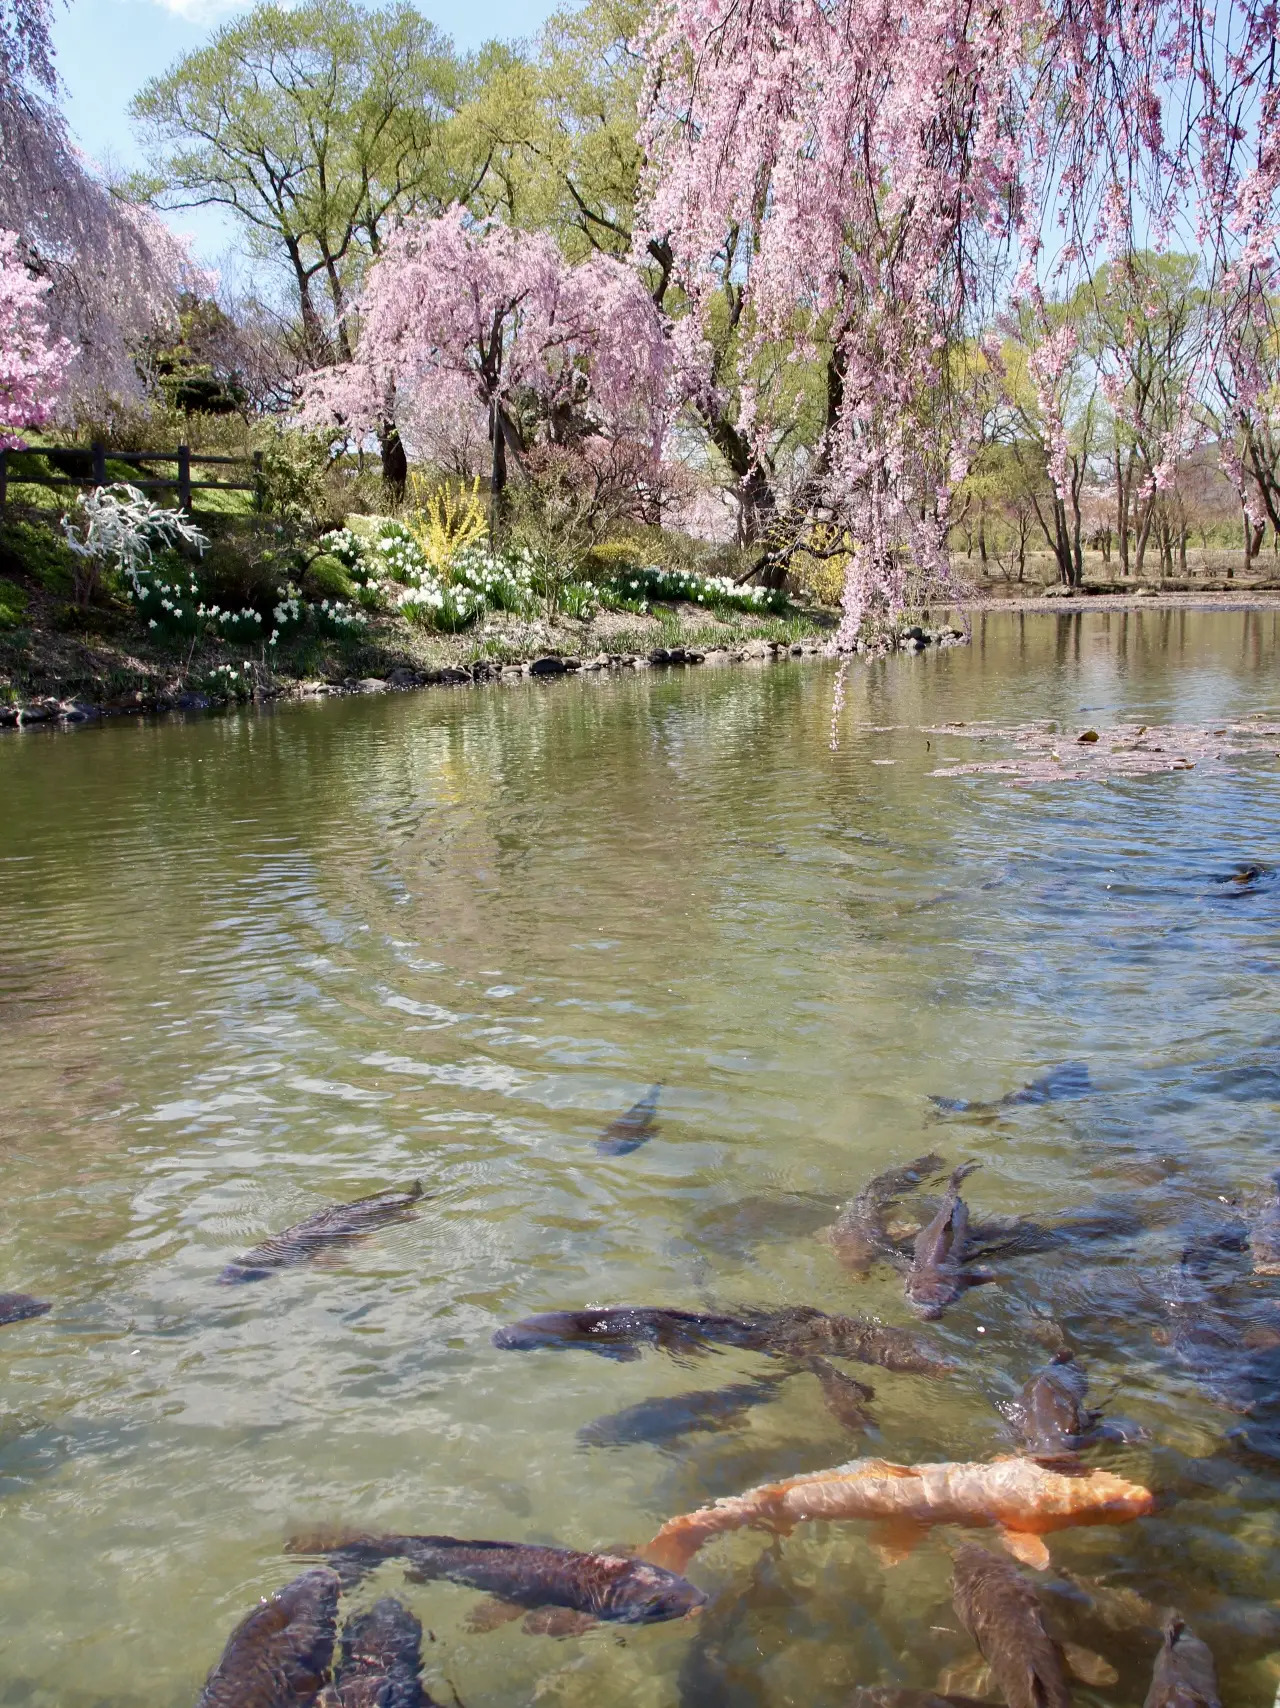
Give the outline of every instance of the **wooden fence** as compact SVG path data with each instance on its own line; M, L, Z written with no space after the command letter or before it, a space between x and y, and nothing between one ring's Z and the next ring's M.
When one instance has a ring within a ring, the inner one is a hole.
M262 452L256 451L247 457L196 454L183 444L174 451L116 451L96 442L86 449L73 447L50 449L38 447L14 454L25 457L42 456L56 467L72 465L76 459L87 460L86 474L66 473L59 475L10 470L10 452L0 448L0 508L7 502L8 482L56 487L99 487L107 485L107 462L142 465L165 463L176 465L176 474L169 479L150 476L129 481L141 491L176 490L181 507L189 513L193 510L192 493L201 490L254 492L256 510L264 508L264 484ZM228 465L253 471L250 480L192 479L192 469L211 465Z

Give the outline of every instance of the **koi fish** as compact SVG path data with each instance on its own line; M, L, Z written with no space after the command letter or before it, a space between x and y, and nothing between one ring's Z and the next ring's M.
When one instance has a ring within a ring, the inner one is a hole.
M422 1685L422 1624L399 1600L386 1596L367 1611L348 1617L341 1634L340 1657L333 1680L320 1699L320 1708L437 1708Z
M965 1543L955 1553L953 1573L953 1606L990 1667L1009 1708L1071 1708L1071 1698L1058 1648L1048 1635L1033 1587L1021 1573L980 1546Z
M1072 1061L1054 1067L1041 1077L995 1101L979 1102L935 1096L929 1099L941 1111L960 1113L993 1113L1003 1108L1030 1105L1036 1106L1055 1101L1079 1098L1088 1095L1092 1088L1088 1064L1082 1061Z
M956 1169L951 1176L943 1202L936 1215L916 1236L912 1261L905 1280L906 1297L917 1313L926 1319L936 1319L970 1287L992 1281L996 1277L988 1270L966 1266L970 1252L970 1228L968 1208L958 1194L960 1183L980 1164L968 1163Z
M1215 875L1213 881L1221 887L1227 896L1233 898L1254 893L1273 874L1272 869L1259 862L1239 862L1230 873Z
M389 1223L414 1219L411 1206L423 1197L422 1183L415 1181L409 1189L384 1191L347 1204L331 1205L264 1241L225 1268L218 1278L219 1284L235 1284L263 1279L277 1269L303 1262L328 1246L345 1244Z
M321 1567L304 1572L253 1610L237 1625L200 1695L197 1708L309 1708L325 1684L333 1653L340 1582L337 1572Z
M624 1114L609 1125L595 1147L597 1154L619 1156L635 1151L657 1131L655 1119L659 1095L663 1085L659 1082L653 1085L647 1094Z
M750 1408L773 1401L784 1374L709 1390L697 1391L646 1400L588 1423L577 1431L577 1440L587 1447L617 1447L641 1443L665 1444L695 1433L714 1431L741 1418Z
M1273 1197L1252 1218L1249 1230L1249 1243L1252 1253L1253 1270L1256 1274L1275 1276L1280 1275L1280 1170L1270 1177L1275 1190Z
M877 1459L856 1460L842 1466L766 1484L668 1521L643 1553L648 1560L681 1572L710 1536L752 1525L785 1534L805 1519L860 1519L877 1524L877 1541L888 1559L903 1557L929 1526L941 1524L995 1528L1002 1545L1023 1563L1043 1568L1050 1558L1042 1535L1077 1525L1124 1523L1153 1511L1154 1498L1149 1490L1106 1471L1090 1470L1068 1476L1021 1455L988 1462L944 1463L904 1466Z
M930 1153L879 1175L870 1181L821 1237L831 1244L840 1263L852 1273L865 1274L877 1258L888 1255L895 1249L885 1227L886 1214L901 1197L941 1170L944 1165L942 1157Z
M1017 1429L1028 1452L1037 1459L1070 1459L1092 1438L1100 1415L1086 1408L1087 1377L1070 1348L1061 1348L1047 1368L1039 1372L1024 1386L1020 1399L1003 1409Z
M560 1608L598 1620L627 1624L657 1623L681 1617L704 1604L707 1596L680 1576L653 1563L606 1553L586 1553L560 1547L424 1535L370 1535L357 1533L330 1537L302 1537L287 1543L287 1552L325 1556L349 1589L386 1559L404 1558L411 1581L446 1580L486 1592L507 1610L503 1617L518 1617L529 1609Z
M1170 1616L1164 1632L1163 1642L1155 1663L1151 1684L1143 1708L1221 1708L1214 1658L1207 1645L1193 1634L1178 1614Z
M940 1376L953 1367L912 1332L859 1317L829 1316L813 1307L798 1306L769 1311L744 1309L736 1314L697 1313L658 1307L601 1306L582 1310L543 1312L496 1330L491 1340L498 1349L524 1351L546 1348L583 1348L617 1361L634 1361L645 1344L676 1356L700 1355L712 1344L724 1344L786 1358L804 1359L817 1353L850 1358L902 1372Z
M49 1312L52 1307L50 1302L40 1300L22 1293L0 1294L0 1326L36 1318Z

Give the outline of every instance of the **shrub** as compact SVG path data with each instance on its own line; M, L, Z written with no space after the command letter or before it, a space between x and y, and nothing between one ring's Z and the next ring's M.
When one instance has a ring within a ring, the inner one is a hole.
M311 612L320 633L340 638L363 632L367 626L367 620L361 612L343 600L326 598L311 606Z
M420 475L411 477L410 490L414 507L408 518L408 527L431 569L438 575L446 574L458 554L479 547L487 536L488 522L479 494L479 478L474 480L469 490L456 491L445 483L424 501L424 483Z
M497 556L480 547L468 547L456 554L451 567L450 578L455 585L462 585L481 595L491 608L523 614L532 608L535 579L535 558L527 550Z
M199 575L200 586L206 602L229 610L253 609L264 619L269 617L282 585L294 572L296 561L292 553L261 549L229 539L214 541L202 560Z
M331 519L330 450L327 436L271 426L255 435L256 446L262 453L262 489L264 510L280 519L288 528L299 532L313 530Z
M132 587L135 598L141 602L140 576L150 573L156 544L172 547L182 544L203 552L209 540L183 512L154 505L138 488L122 483L78 495L74 507L82 519L77 526L65 512L61 520L62 532L77 564L73 575L76 603L86 607L99 588L102 570L112 564ZM190 591L197 592L193 580Z

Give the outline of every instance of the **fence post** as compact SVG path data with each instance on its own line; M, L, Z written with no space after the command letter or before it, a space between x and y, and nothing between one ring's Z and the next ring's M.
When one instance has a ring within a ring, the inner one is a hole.
M265 485L263 471L263 454L260 449L253 452L254 481L254 507L260 514L265 508Z
M94 441L91 446L92 468L92 484L99 489L106 485L106 455L105 446L102 442Z
M177 457L178 471L178 494L181 508L190 514L192 510L190 455L189 446L183 444L178 447Z
M0 447L0 508L4 507L7 501L8 465L7 467L8 453L7 448Z

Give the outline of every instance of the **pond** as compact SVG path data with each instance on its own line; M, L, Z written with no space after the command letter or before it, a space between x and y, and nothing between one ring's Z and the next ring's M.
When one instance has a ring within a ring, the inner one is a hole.
M1151 1517L1054 1535L1046 1592L1074 1642L1105 1657L1119 1682L1078 1687L1081 1701L1140 1703L1156 1646L1151 1612L1176 1604L1216 1650L1225 1700L1268 1703L1280 1677L1280 1290L1228 1236L1280 1164L1280 881L1230 881L1242 865L1280 866L1280 745L1163 774L1070 781L934 773L975 758L974 727L1056 719L1061 732L1280 717L1280 614L1151 612L979 618L970 646L854 667L838 751L829 749L832 668L799 663L364 699L0 740L0 1157L4 1171L0 1287L50 1300L48 1315L0 1328L0 1703L78 1707L193 1702L237 1619L301 1568L286 1540L327 1526L604 1546L645 1543L668 1517L768 1480L875 1454L899 1462L988 1459L1015 1449L1000 1409L1066 1337L1126 1439L1085 1456L1157 1492ZM440 1702L673 1705L842 1704L856 1684L972 1682L974 1648L951 1609L951 1547L992 1532L935 1529L889 1566L865 1523L716 1537L687 1569L712 1600L696 1619L563 1637L467 1628L478 1594L384 1565L348 1601L398 1593L428 1628L425 1680ZM577 1349L501 1350L494 1331L530 1313L602 1302L726 1310L802 1304L912 1325L957 1364L944 1381L847 1364L875 1389L870 1432L852 1433L829 1412L814 1374L742 1348L614 1361ZM873 1174L928 1150L983 1165L963 1186L975 1217L1121 1206L1123 1233L1005 1257L937 1323L916 1324L891 1263L854 1278L818 1234ZM249 1286L217 1286L224 1264L319 1207L420 1179L418 1217ZM784 1374L762 1402L688 1435L590 1424L639 1402ZM602 1129L659 1082L658 1130L624 1155L597 1151ZM1068 1096L999 1101L1066 1062Z

